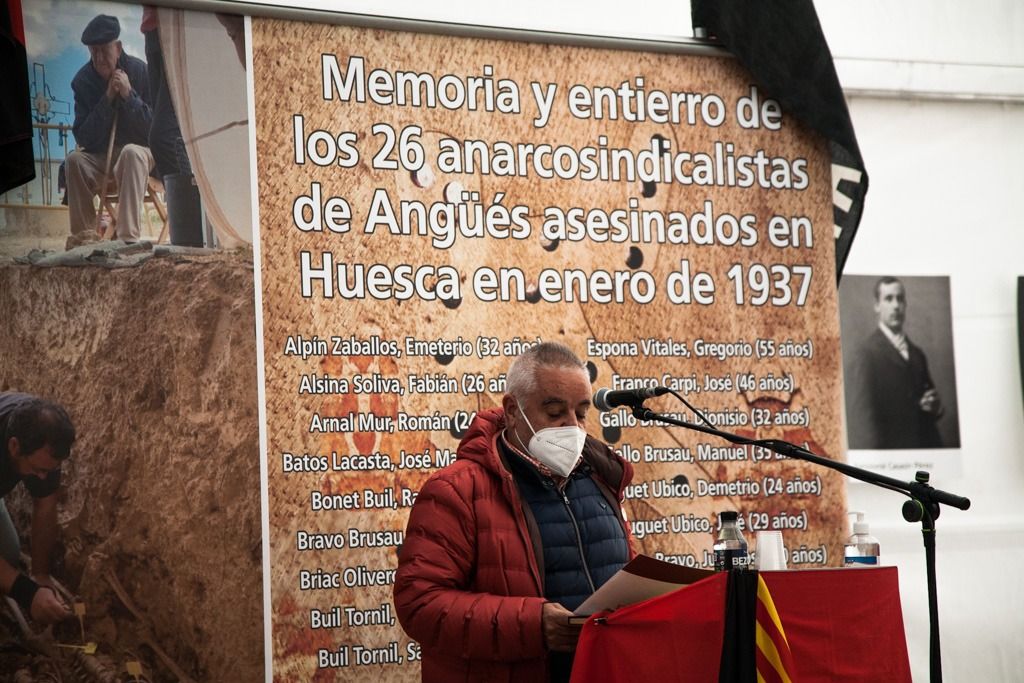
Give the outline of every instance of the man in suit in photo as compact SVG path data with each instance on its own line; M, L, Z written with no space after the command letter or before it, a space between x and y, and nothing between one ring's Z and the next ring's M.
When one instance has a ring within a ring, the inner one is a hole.
M883 449L938 448L943 446L936 423L943 413L942 404L929 372L927 359L922 349L909 340L904 330L907 307L906 291L902 281L887 275L876 282L874 290L874 309L878 317L878 325L857 349L846 387L849 447L853 449Z

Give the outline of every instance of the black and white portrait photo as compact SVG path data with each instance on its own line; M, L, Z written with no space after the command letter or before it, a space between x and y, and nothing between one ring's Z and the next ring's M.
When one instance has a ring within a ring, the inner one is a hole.
M844 275L840 289L840 308L848 445L851 450L920 449L958 448L960 444L951 319L949 277Z

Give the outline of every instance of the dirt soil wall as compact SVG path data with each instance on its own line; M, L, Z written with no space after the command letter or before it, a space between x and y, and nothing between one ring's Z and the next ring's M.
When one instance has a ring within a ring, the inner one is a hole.
M154 680L177 680L155 650L160 649L190 677L198 681L254 681L263 679L263 661L259 453L253 291L251 254L155 258L137 268L45 268L0 264L0 390L18 390L46 396L67 406L80 436L64 469L65 496L60 511L61 538L55 575L87 602L86 633L116 660L129 652L141 658ZM30 503L19 490L6 499L20 532L27 535ZM138 615L132 613L112 589L111 575L123 586Z

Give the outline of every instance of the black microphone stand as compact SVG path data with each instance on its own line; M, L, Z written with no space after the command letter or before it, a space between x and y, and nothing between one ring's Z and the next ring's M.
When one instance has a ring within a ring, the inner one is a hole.
M912 523L921 522L926 554L926 560L930 631L930 683L942 682L935 560L935 521L940 512L940 503L964 510L970 507L970 499L930 487L928 472L918 471L914 482L905 482L823 457L795 444L777 439L751 439L703 425L691 423L655 413L643 405L642 399L631 406L633 416L642 421L657 421L716 436L737 445L757 445L789 458L807 461L843 473L852 478L908 495L910 499L904 503L902 512L905 519Z

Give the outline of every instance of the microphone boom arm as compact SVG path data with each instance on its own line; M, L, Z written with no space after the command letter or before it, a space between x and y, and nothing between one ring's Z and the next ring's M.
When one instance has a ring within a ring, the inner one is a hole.
M855 479L907 494L925 504L944 504L967 511L971 504L969 499L931 487L924 481L906 482L879 474L821 456L795 444L779 439L751 439L703 425L688 422L655 413L641 404L633 407L632 414L639 420L661 422L712 435L738 445L758 445L789 458L807 461L842 473Z

